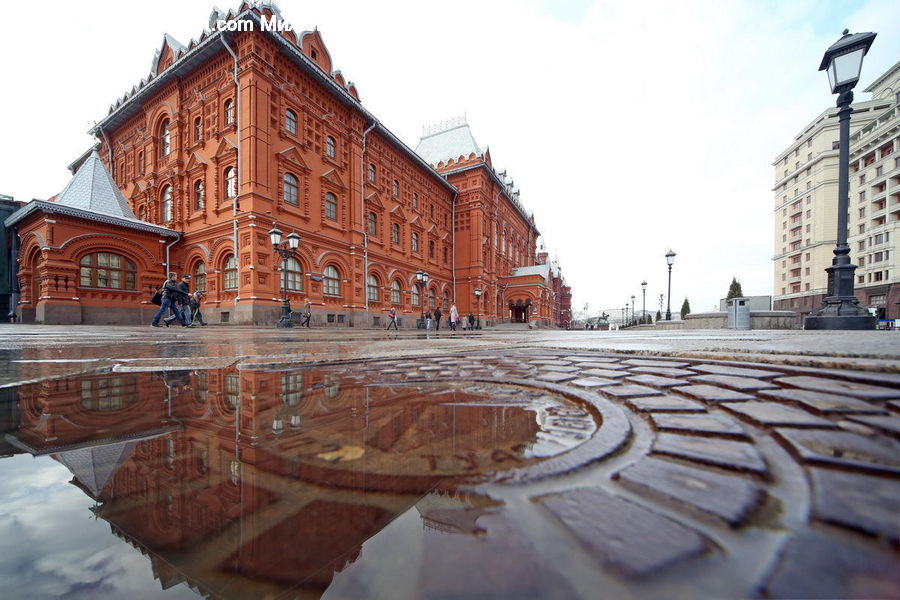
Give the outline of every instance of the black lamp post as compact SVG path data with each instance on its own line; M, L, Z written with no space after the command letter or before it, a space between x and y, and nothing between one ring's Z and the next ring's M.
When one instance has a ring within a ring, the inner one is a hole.
M286 241L286 245L283 245L282 238L282 232L277 227L273 227L268 233L272 242L274 251L282 257L282 290L283 300L281 317L277 323L277 327L292 327L291 310L288 296L287 281L287 259L293 257L297 248L299 247L300 237L298 233L292 233L287 236Z
M416 280L419 284L420 288L420 304L421 310L419 326L420 329L424 329L425 325L424 309L425 303L425 288L427 285L429 276L427 272L426 272L420 270L415 273Z
M646 293L647 283L645 279L641 284L643 294L642 309L642 323L646 317Z
M851 104L853 99L852 90L858 81L864 56L868 51L877 34L871 32L851 34L845 29L841 38L827 50L818 69L827 71L832 94L838 94L837 104L839 121L839 169L837 241L832 265L826 269L833 284L821 307L806 318L804 328L808 330L870 330L875 328L876 320L865 308L860 307L854 292L855 265L850 262L850 250L847 239L849 200L849 148Z
M622 312L623 316L622 321L622 327L625 328L627 327L627 302L626 305L623 309Z
M635 306L635 295L631 295L631 315L632 321L635 325L637 323L636 319Z
M475 287L474 291L476 307L476 329L481 330L480 319L480 298L482 294L482 289L479 287Z
M665 318L667 321L671 320L671 282L672 268L676 254L675 252L671 250L665 255L668 266L668 283L667 308Z

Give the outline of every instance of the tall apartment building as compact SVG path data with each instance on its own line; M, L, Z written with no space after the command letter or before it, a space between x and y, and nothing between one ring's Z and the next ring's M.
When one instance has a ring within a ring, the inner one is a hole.
M831 263L836 242L839 138L837 107L825 110L795 136L790 146L776 157L775 161L774 246L773 259L774 263L773 302L775 310L793 310L804 316L820 307L827 292L827 268ZM859 139L859 134L881 118L885 111L896 106L896 101L877 96L870 100L854 103L851 118L851 140ZM853 260L857 260L856 244L851 247ZM863 305L869 305L866 297L858 295ZM855 142L851 141L851 158L854 154ZM865 91L871 91L885 76ZM851 200L854 195L851 180ZM850 235L858 230L851 227Z
M856 294L862 304L877 309L879 319L900 319L900 274L897 269L898 234L900 234L900 61L864 90L872 95L877 116L851 135L850 152L850 201L849 242L852 254L858 267L856 273Z

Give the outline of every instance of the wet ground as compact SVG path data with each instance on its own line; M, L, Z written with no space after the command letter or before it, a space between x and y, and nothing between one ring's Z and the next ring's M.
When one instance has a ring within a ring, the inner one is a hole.
M0 451L0 593L3 597L428 598L477 597L509 598L900 597L900 336L894 332L465 332L306 331L213 327L198 329L0 326Z

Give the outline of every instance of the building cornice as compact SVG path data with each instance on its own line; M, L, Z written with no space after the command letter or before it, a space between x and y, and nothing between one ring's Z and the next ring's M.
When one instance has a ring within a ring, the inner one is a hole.
M5 227L10 227L20 222L33 213L40 211L50 214L59 214L133 229L170 237L181 238L181 233L165 227L141 221L93 212L69 206L41 200L33 200L4 220Z

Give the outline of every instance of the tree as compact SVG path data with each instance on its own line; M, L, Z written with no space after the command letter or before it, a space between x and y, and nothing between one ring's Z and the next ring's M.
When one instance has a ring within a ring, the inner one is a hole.
M726 298L726 301L736 297L743 297L742 287L739 281L734 276L729 288Z
M658 310L656 314L656 322L657 322L661 321L662 317L661 312Z
M683 319L688 315L690 314L691 310L689 302L687 298L685 298L681 308L681 319Z

